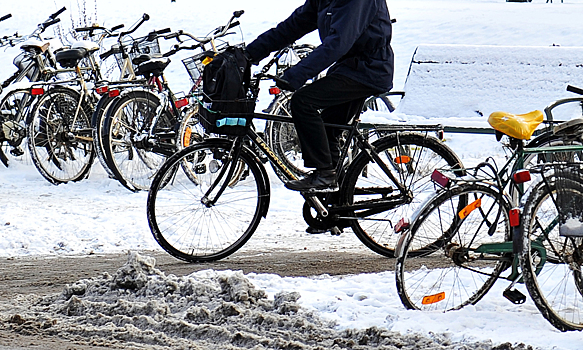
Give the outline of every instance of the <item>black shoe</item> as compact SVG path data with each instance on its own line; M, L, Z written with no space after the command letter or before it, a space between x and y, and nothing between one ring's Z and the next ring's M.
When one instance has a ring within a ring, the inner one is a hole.
M319 229L309 226L306 230L307 233L312 234L320 234L325 233L329 230L327 229Z
M302 179L298 180L293 180L286 183L285 187L291 190L303 192L334 192L338 190L336 179L336 174L335 170L313 170L309 175Z

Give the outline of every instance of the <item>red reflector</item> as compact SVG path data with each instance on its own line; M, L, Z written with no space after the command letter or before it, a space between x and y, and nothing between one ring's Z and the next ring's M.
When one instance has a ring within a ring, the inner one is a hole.
M448 178L436 169L432 174L431 177L432 181L433 181L443 187L447 187L447 186L449 183L449 178Z
M107 91L108 93L108 86L101 86L96 88L96 92L101 95L106 93Z
M176 108L181 108L187 105L188 105L188 100L187 98L183 98L176 101L175 104Z
M410 226L410 223L403 218L395 225L394 229L395 233L398 233L406 229Z
M281 90L277 87L271 87L269 90L269 94L272 95L277 95L281 93Z
M109 97L115 97L120 95L120 90L116 89L112 89L111 91L110 89L108 93Z
M43 95L44 93L44 89L42 88L32 88L31 91L31 95L37 96L39 95Z
M513 178L515 183L518 184L524 183L529 181L531 180L531 176L529 171L524 169L525 170L520 170L513 174Z
M520 209L518 208L514 208L509 211L509 218L510 226L512 227L516 227L520 225Z

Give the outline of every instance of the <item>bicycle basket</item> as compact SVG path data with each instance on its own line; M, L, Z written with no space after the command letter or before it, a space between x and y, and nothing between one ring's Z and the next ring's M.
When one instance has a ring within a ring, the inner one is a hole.
M559 234L562 236L568 236L583 237L583 185L581 180L583 177L583 164L563 164L554 166L554 173L556 185L556 205L559 215Z
M182 60L183 63L195 87L199 87L202 83L202 75L204 70L204 66L203 62L205 58L209 57L209 53L210 52L206 51Z
M137 65L133 64L133 59L143 54L161 54L159 43L157 38L151 41L147 41L147 37L142 37L133 40L129 42L122 43L123 46L128 54L129 58L134 70L137 70ZM123 67L124 61L122 53L117 53L114 55L120 69L120 71ZM111 47L114 48L119 48L120 44L116 44Z
M241 99L239 100L218 100L207 102L199 102L203 105L199 110L201 124L207 133L212 133L224 135L240 136L246 134L246 127L252 122L255 105L255 99Z

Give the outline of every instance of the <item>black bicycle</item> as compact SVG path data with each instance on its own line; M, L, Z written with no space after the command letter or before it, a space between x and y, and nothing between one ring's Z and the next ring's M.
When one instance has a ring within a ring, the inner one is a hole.
M198 262L218 260L235 252L247 242L255 231L262 217L267 215L270 199L270 184L267 173L257 152L261 152L288 181L298 179L252 127L253 118L291 123L291 117L253 112L242 114L221 114L217 123L222 133L231 138L211 138L186 148L167 159L155 176L149 192L147 209L149 225L156 240L170 254L185 261ZM369 133L359 128L359 114L347 125L327 125L347 132L337 169L340 190L331 194L305 193L304 218L311 226L334 227L338 230L343 227L350 227L365 245L379 254L393 257L400 219L409 216L406 212L415 210L433 188L429 179L435 166L456 169L461 169L461 162L452 150L430 135L428 129L418 128L425 132L396 131L371 143L368 137ZM233 106L235 111L243 109L253 111L261 80L279 78L259 72L251 80L250 99L226 102L245 106ZM348 164L348 153L354 146L359 149L357 157Z

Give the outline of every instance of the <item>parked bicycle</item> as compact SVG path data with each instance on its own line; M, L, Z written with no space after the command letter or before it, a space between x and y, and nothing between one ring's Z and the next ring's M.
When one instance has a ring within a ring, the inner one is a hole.
M462 178L447 175L447 171L436 171L432 178L441 188L422 207L407 229L401 235L396 263L397 290L404 305L410 309L448 311L477 303L499 279L508 281L503 295L513 303L520 304L526 300L526 296L514 287L524 281L534 301L549 316L549 311L567 299L571 302L580 300L582 296L577 286L581 263L576 258L576 244L581 240L576 236L566 237L558 232L556 210L548 215L549 200L558 190L559 171L551 175L536 169L583 161L582 120L555 125L553 136L544 135L546 143L540 142L541 147L525 147L524 140L529 139L535 129L542 121L543 113L536 111L525 115L517 116L504 113L493 115L489 119L495 129L509 136L512 154L501 170L497 169L494 162L488 161L466 171L468 175ZM556 326L561 317L570 317L568 327L575 329L583 326L583 320L571 312L563 314L558 311L553 315ZM518 207L528 182L537 173L540 181L529 187L527 196L523 197L523 213ZM580 180L570 180L566 186L572 195L579 194ZM579 98L559 101L551 106L557 106L563 103L581 102ZM512 187L517 195L512 198L508 186ZM570 270L574 277L570 281L565 270ZM534 294L544 286L545 293ZM559 280L546 278L551 273ZM546 110L548 116L552 116L552 108ZM566 289L567 284L576 288ZM558 269L563 273L556 276Z

